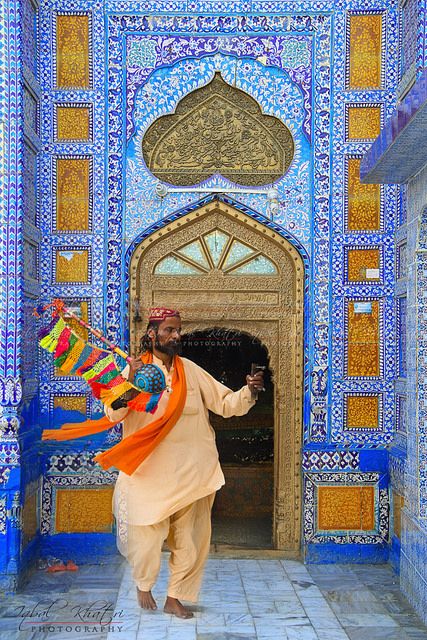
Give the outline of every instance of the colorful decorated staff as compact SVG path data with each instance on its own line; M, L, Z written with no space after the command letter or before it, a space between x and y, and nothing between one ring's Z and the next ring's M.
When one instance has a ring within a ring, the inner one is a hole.
M34 315L39 316L48 309L52 309L52 322L39 332L40 346L54 355L54 364L64 374L83 377L89 385L94 396L102 401L106 406L113 406L124 394L136 396L126 402L130 408L139 411L154 413L163 392L166 388L166 383L164 375L160 368L152 364L147 363L140 369L134 385L122 377L111 350L130 362L130 356L106 338L99 330L93 329L90 325L66 308L62 300L55 300L46 306L35 309ZM98 347L85 341L73 331L66 321L67 316L72 318L109 347L109 351Z

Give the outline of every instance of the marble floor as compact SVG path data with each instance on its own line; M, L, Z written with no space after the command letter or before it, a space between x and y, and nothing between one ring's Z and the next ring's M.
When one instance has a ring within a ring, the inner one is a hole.
M0 606L0 640L61 640L65 638L107 640L402 640L427 640L427 630L400 592L397 579L388 565L304 565L298 561L273 558L235 558L211 556L208 562L199 605L193 607L195 617L190 620L180 620L161 612L167 579L166 553L154 594L160 609L154 612L141 611L136 603L135 590L128 567L117 557L107 565L83 566L75 573L48 574L39 570L19 594L4 599Z

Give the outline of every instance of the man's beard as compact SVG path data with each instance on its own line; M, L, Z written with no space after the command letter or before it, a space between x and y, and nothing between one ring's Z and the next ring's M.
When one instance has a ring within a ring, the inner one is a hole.
M165 344L164 345L160 343L157 335L156 337L154 345L156 349L160 352L170 356L179 355L182 353L182 345L180 341L173 342Z

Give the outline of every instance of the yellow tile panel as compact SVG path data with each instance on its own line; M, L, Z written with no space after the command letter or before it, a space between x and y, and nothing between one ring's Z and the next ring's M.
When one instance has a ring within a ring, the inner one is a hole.
M393 491L393 530L395 535L400 539L401 537L401 512L404 505L404 497L401 495Z
M380 227L380 185L374 184L362 184L360 181L360 166L361 160L358 158L348 158L347 170L348 170L346 190L347 188L347 193L348 209L347 214L349 231L369 230L378 230Z
M85 231L89 229L90 189L90 160L87 158L58 158L56 164L56 229L61 232L66 231Z
M355 302L349 300L347 310L347 376L380 376L379 313L379 300L371 300L372 313L355 313Z
M112 503L113 487L89 489L57 489L56 494L55 533L102 532L108 532L112 530L112 524L113 520L111 503Z
M345 428L350 429L356 429L360 428L367 429L378 429L379 425L379 400L378 396L366 396L348 395L346 399L346 421Z
M89 34L90 32L88 15L57 15L56 20L56 83L58 88L90 88L90 77Z
M348 108L348 139L374 139L379 135L381 127L381 107L367 107L363 106L357 107L352 106Z
M379 253L379 249L349 249L347 253L348 281L365 281L369 282L374 280L366 278L366 269L379 269L380 266L379 261L380 257Z
M381 88L382 40L382 14L366 14L364 15L351 15L349 19L349 76L348 81L349 89Z
M80 250L62 250L58 249L56 252L56 282L88 282L89 278L89 261L88 250L84 249Z
M87 400L86 396L82 395L72 395L68 396L54 396L53 403L53 409L60 408L66 411L78 411L82 413L82 414L86 414L87 404Z
M67 318L67 323L75 333L76 333L85 340L89 339L88 338L88 330L80 325L77 321L71 318ZM89 319L88 316L88 302L84 300L77 303L72 303L79 306L80 310L80 314L79 315L81 319L87 323Z
M23 548L34 538L37 532L38 527L37 508L37 495L38 494L34 493L26 498L23 507L23 512L22 516L23 522Z
M57 131L57 140L61 141L76 140L90 140L90 111L89 107L80 107L58 106L56 108L56 119L57 123L56 127Z
M319 530L325 530L372 531L375 526L375 507L374 494L375 488L372 486L318 486L318 495L317 524Z

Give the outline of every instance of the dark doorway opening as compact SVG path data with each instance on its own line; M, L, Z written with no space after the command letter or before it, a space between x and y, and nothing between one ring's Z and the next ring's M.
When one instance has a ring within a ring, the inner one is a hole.
M213 527L212 542L218 545L252 548L272 548L274 488L273 456L274 450L274 392L267 350L257 338L238 331L215 327L207 330L190 333L183 336L183 355L197 363L218 380L233 390L237 390L245 384L246 374L250 373L252 363L266 366L265 375L265 392L260 393L256 404L247 415L225 419L211 413L210 420L215 431L220 460L226 480L225 486L217 493L212 516Z

